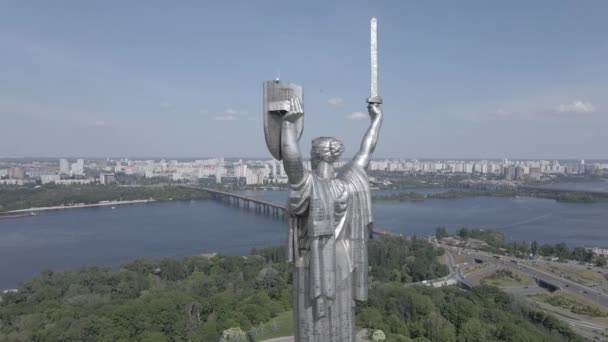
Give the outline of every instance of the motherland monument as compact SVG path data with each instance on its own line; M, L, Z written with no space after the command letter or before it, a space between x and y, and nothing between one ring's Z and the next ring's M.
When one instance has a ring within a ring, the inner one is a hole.
M334 164L345 150L342 142L332 137L322 137L312 140L311 161L311 172L305 168L299 144L303 128L303 90L301 86L277 80L264 82L264 127L267 146L272 156L283 162L290 186L287 208L289 230L288 241L288 260L293 263L293 313L296 342L352 342L356 341L355 326L355 301L366 301L368 292L368 266L367 243L372 227L371 199L369 182L366 171L377 142L383 118L381 98L378 94L378 69L377 24L376 18L372 18L370 32L371 69L370 96L367 100L371 123L362 140L360 148L352 160L337 173L334 169Z

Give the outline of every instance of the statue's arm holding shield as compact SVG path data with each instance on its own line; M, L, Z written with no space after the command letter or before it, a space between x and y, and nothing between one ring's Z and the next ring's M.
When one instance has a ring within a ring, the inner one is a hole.
M291 83L283 82L278 80L264 82L263 88L264 94L264 130L267 147L275 159L282 161L285 170L288 176L289 183L292 185L300 184L307 176L307 171L304 167L299 146L299 140L302 134L303 128L303 91L301 86Z
M285 113L282 118L283 120L281 134L281 154L285 171L288 177L289 183L293 185L301 183L305 176L307 171L304 166L299 146L299 134L297 125L297 121L303 116L303 110L302 105L297 97L292 97L290 100L290 110Z

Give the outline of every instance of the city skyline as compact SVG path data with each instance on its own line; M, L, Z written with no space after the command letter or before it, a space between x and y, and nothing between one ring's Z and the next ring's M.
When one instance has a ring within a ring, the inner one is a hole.
M11 3L0 14L0 66L0 157L116 156L229 157L266 157L261 118L261 83L277 77L304 85L306 125L300 147L307 156L312 138L332 133L346 143L346 156L355 153L367 124L365 101L369 86L367 39L368 20L373 14L379 18L380 61L380 93L385 99L386 123L375 155L381 158L562 159L608 159L608 112L608 60L604 34L608 29L604 16L608 3L513 2L502 4L475 1L437 6L391 2L338 2L332 3L250 3L181 5L104 3L101 7L75 2L64 5ZM287 29L282 20L265 20L269 18L290 18Z
M275 159L227 159L219 158L189 160L163 159L131 159L125 158L84 160L63 158L56 160L33 161L22 163L8 163L0 160L0 184L17 185L34 184L38 182L45 184L51 183L67 185L100 183L109 184L114 182L116 174L132 175L148 179L157 178L211 184L233 184L252 185L286 184L288 179L282 163ZM563 162L544 160L504 160L424 160L380 159L370 160L369 171L392 172L412 174L449 174L466 175L484 184L487 180L491 186L512 187L517 182L533 182L546 181L558 175L579 175L604 176L608 174L608 162L579 160ZM348 160L339 160L335 162L337 168L348 166ZM302 163L304 168L311 170L311 161L307 160Z

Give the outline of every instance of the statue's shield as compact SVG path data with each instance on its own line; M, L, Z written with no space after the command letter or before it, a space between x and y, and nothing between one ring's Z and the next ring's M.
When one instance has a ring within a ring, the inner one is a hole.
M263 93L264 97L263 101L264 129L266 144L271 154L278 160L282 160L281 147L282 115L290 110L290 99L295 96L303 103L303 90L301 86L295 84L283 82L276 80L274 81L266 81L263 85ZM303 130L303 117L300 117L296 122L298 134L298 139L300 138Z

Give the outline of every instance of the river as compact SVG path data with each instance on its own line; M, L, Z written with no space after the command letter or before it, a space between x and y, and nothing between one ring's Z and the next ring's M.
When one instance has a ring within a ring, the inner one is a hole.
M281 220L230 207L214 201L175 201L117 206L115 210L109 207L71 209L43 212L31 217L0 220L0 288L10 288L45 269L70 269L89 264L116 266L123 262L140 257L182 256L213 252L236 255L246 254L254 247L281 244L286 242L286 223ZM406 234L431 235L438 225L453 229L463 226L500 229L511 239L545 242L567 241L571 246L608 246L608 203L581 204L577 203L560 203L552 200L532 198L478 197L418 202L374 202L374 218L377 226ZM243 194L283 203L287 194L282 191L248 191ZM431 189L413 189L401 191L437 192L445 190Z

